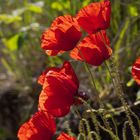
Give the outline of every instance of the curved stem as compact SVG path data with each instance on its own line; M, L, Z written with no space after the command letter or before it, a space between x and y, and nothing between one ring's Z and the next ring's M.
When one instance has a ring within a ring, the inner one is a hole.
M120 76L118 72L116 67L115 66L113 61L111 57L111 60L114 74L114 76L113 76L111 71L109 67L106 65L108 68L106 69L109 69L110 77L111 75L112 79L115 79L111 81L113 81L113 85L116 87L114 87L116 91L116 93L118 96L121 102L124 107L126 115L126 116L128 119L129 124L131 128L134 138L134 140L138 140L138 136L135 128L133 124L133 122L131 118L130 110L126 101L124 98L124 95L122 87L120 83Z
M82 57L83 58L85 67L88 71L91 77L92 84L96 91L96 93L97 99L100 106L100 108L105 108L105 107L100 98L98 93L97 92L98 92L95 82L93 75L89 67L89 65L88 65L84 56L80 49L77 47L78 50ZM102 116L101 114L101 117L107 129L110 129L108 130L112 131L112 129L109 124L107 118L105 118L105 116L106 112L104 111Z
M106 66L112 79L113 84L116 91L116 93L120 99L120 100L124 107L127 118L128 118L129 124L131 128L134 138L134 140L138 140L138 137L135 127L134 127L132 119L131 120L130 110L126 101L124 98L124 95L121 83L120 82L120 76L118 70L119 69L115 66L113 58L113 54L110 59L111 61L113 71L115 76L113 76L111 71L106 62ZM110 47L106 44L105 39L101 32L100 32L102 39L106 47Z

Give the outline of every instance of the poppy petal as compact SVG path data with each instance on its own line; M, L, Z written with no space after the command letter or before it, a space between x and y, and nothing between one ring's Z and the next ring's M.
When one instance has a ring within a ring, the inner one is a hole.
M59 137L55 140L76 140L76 138L69 135L63 132L58 136Z
M81 9L78 13L76 17L79 24L82 28L90 34L98 32L99 30L103 30L108 28L110 24L110 16L111 12L111 8L110 4L111 5L109 0L106 0L102 2L96 2L92 3Z
M70 55L72 58L77 60L84 61L84 60L88 63L92 65L97 66L101 65L105 60L109 58L112 53L112 49L108 46L110 46L110 42L107 36L105 31L103 30L99 32L98 32L95 34L90 35L86 37L80 42L78 46L71 51Z
M140 56L133 65L132 68L132 75L136 82L140 85Z
M62 53L66 51L68 51L74 48L79 40L80 40L81 36L80 28L76 20L76 19L69 15L64 15L66 16L60 16L55 19L52 24L51 27L46 30L43 34L41 38L41 46L45 51L48 55L56 55Z
M42 81L42 91L39 98L39 107L41 110L45 110L49 112L51 114L56 117L64 116L65 115L69 112L71 104L72 106L74 102L74 98L76 95L77 91L79 87L79 82L76 75L69 62L66 61L61 68L50 68L45 71L40 77L40 82L42 79L43 83Z
M46 140L51 140L53 135L54 135L55 130L56 132L56 127L55 122L53 117L46 112L45 113L43 112L36 112L31 118L29 121L24 123L20 128L18 132L18 136L19 140L44 140L48 139Z

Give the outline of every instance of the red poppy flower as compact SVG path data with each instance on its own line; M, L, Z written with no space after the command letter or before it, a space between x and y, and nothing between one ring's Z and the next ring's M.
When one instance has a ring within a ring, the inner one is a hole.
M70 108L70 107L74 102L74 97L76 94L79 86L79 82L69 62L65 62L62 68L51 68L45 71L39 78L38 82L42 85L43 85L43 89L40 95L39 100L39 108L42 110L46 110L51 114L56 117L60 117L65 115L69 112Z
M132 75L136 82L140 85L140 56L133 65L132 70Z
M78 41L80 40L81 36L80 28L76 20L76 19L69 15L64 15L66 16L60 16L55 19L52 24L51 27L44 32L41 39L41 47L45 50L48 55L56 55L65 51L68 51L74 48Z
M56 140L76 140L76 138L69 135L63 132L62 132Z
M85 7L80 10L77 15L77 20L80 26L86 31L90 34L94 33L100 30L103 30L109 27L110 23L110 17L111 9L111 5L109 0L104 0L104 2L98 2L92 3Z
M112 52L111 48L108 46L110 46L110 42L107 36L105 31L103 29L99 34L99 32L95 34L93 34L84 38L77 47L72 50L70 54L70 56L74 59L84 61L85 58L86 62L92 65L97 66L101 65L103 62L104 61L109 58Z
M28 122L24 123L20 128L18 132L18 136L19 140L51 140L56 130L56 127L54 119L52 116L45 112L46 113L40 112L36 112L31 118Z

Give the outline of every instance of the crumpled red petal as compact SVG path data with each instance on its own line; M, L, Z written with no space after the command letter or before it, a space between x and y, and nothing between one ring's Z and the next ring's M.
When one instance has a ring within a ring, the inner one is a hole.
M133 65L132 68L132 75L135 80L137 83L138 84L140 85L140 56Z
M58 136L59 137L55 140L76 140L76 138L69 135L63 132Z
M86 37L80 42L78 46L71 51L70 56L74 59L82 61L86 60L86 62L92 65L97 66L101 65L104 61L110 57L112 53L112 49L108 46L110 46L110 42L107 36L105 31L103 30L99 32L98 32L95 34L90 35Z
M54 118L46 112L39 112L41 111L37 112L33 115L29 121L24 123L20 128L18 132L18 136L19 140L44 140L48 139L46 140L51 140L56 130L56 126Z
M81 9L78 13L76 17L77 17L77 20L80 26L86 31L90 34L97 32L100 30L102 30L107 29L110 25L110 19L111 9L111 5L109 0L106 0L102 2L96 2L92 3L85 7Z
M62 67L63 68L51 68L47 70L40 76L39 81L42 85L42 91L39 98L39 107L41 110L45 110L49 112L51 114L56 117L60 117L65 115L69 112L70 108L70 107L74 102L74 98L76 95L77 91L79 87L79 82L69 62L65 61Z
M66 16L60 16L55 19L52 24L51 27L46 30L43 34L41 38L41 46L45 51L48 55L56 55L62 53L66 51L68 51L74 48L79 40L80 40L81 36L80 28L76 20L76 19L69 15L64 15Z

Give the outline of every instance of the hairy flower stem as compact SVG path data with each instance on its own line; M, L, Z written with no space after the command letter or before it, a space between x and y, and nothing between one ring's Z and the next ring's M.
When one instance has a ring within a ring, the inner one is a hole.
M106 129L98 122L99 123L99 127L106 132L109 133L112 139L113 140L119 140L118 136L117 136L111 131L107 129Z
M67 120L64 124L67 132L68 132L68 134L72 136L73 134L68 121Z
M87 133L87 136L88 140L92 140L92 138L90 126L88 120L84 119L82 119L85 125Z
M120 99L120 100L124 107L127 118L128 118L129 124L133 134L134 140L138 140L139 139L135 128L133 124L133 122L131 118L131 113L129 113L133 111L130 111L130 110L127 103L124 98L124 95L121 83L120 82L121 78L120 80L120 75L118 69L118 68L114 63L115 60L114 59L113 54L110 59L111 61L111 69L112 67L111 71L107 64L106 62L106 66L112 79L113 84L116 91L116 93ZM102 33L100 31L100 33L102 37L102 39L106 47L109 47L106 43L105 39Z
M111 60L111 66L112 70L111 71L107 64L106 63L107 69L108 69L113 82L113 85L116 87L114 87L116 91L116 93L118 96L121 102L124 107L126 115L126 116L128 119L129 124L133 134L134 138L134 140L138 140L138 136L135 128L133 124L133 122L131 118L130 108L129 108L127 103L125 99L124 100L124 95L121 83L120 82L120 76L116 66L114 64L113 55L110 60Z
M110 136L112 138L112 140L119 140L119 138L118 135L115 135L113 132L113 131L109 130L100 124L100 122L97 119L94 111L92 110L92 108L89 106L89 104L88 105L87 102L80 98L80 99L82 102L85 103L85 106L87 106L87 107L90 110L90 117L94 125L95 125L95 120L98 127L98 129L100 128L100 129L102 129L103 131L107 132ZM101 138L100 135L97 133L98 136L98 140L101 140ZM96 130L96 126L95 126L95 130ZM99 130L98 130L99 131Z
M100 136L94 131L90 133L94 136L95 136L96 140L100 140Z
M79 130L80 134L83 139L84 140L86 140L86 133L83 121L81 118L79 125Z
M127 140L126 133L127 124L129 124L129 122L127 121L125 121L123 127L123 131L122 129L123 133L122 131L123 140Z
M110 114L112 121L112 122L114 126L116 136L120 137L118 135L118 131L116 121L115 121L113 116L110 112Z
M82 100L80 101L84 103L87 108L91 110L91 117L92 121L95 126L95 129L98 135L100 135L98 123L98 121L95 114L92 110L92 109L88 103L84 100L81 98L78 99Z
M100 98L98 93L97 92L98 92L95 82L93 75L88 64L87 63L85 58L83 54L79 48L77 46L77 48L81 55L84 61L84 65L87 71L89 72L92 84L96 91L96 93L97 100L100 106L100 108L104 109L105 107ZM105 116L106 112L104 111L102 116L101 114L101 117L107 129L110 129L108 130L112 131L112 129L109 124L107 118Z

